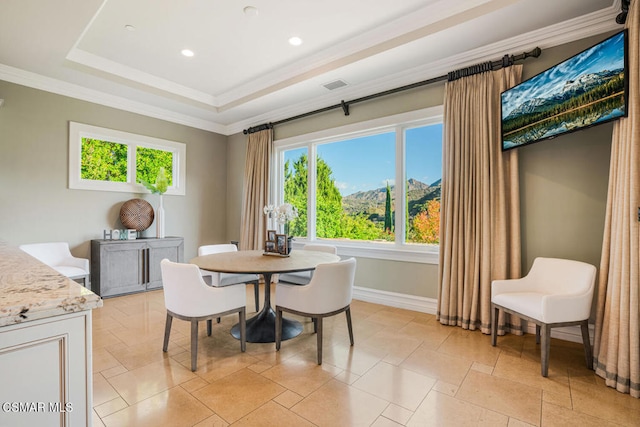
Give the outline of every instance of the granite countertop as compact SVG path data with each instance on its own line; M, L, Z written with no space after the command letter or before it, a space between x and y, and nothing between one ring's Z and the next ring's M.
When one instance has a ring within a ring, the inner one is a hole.
M60 274L53 269L17 248L0 241L0 327L75 312L93 309L102 306L102 301L100 297L78 283Z

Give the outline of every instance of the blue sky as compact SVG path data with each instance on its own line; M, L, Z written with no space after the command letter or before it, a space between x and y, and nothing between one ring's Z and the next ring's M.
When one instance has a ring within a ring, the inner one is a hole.
M535 98L547 98L561 91L567 80L575 80L581 75L607 70L615 70L624 66L624 33L620 33L591 48L524 82L514 90L503 93L503 103L502 112L504 118L514 109L525 101Z
M336 143L321 144L317 147L318 155L328 163L332 170L334 179L343 196L360 191L365 191L385 187L387 180L391 186L395 183L395 137L393 132L346 140ZM409 129L407 133L406 149L407 153L407 177L416 179L425 183L430 184L442 177L442 124ZM298 149L285 152L285 159L297 159L307 149Z

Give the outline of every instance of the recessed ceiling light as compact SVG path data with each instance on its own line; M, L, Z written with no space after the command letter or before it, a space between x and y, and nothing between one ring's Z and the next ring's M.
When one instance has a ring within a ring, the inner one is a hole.
M136 28L132 25L128 24L124 26L125 29L129 31L133 31L132 32L136 30Z
M293 37L292 37L288 40L290 44L294 46L298 46L302 44L303 40L299 37L295 36Z
M257 16L259 12L257 8L253 6L247 6L243 8L243 11L246 16Z
M192 57L194 56L194 52L191 50L187 49L183 49L181 52L183 56L188 57Z

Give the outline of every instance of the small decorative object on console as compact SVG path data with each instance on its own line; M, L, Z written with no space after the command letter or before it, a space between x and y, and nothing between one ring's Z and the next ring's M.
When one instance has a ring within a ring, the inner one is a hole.
M119 230L121 229L106 230L106 228L103 232L103 240L133 240L137 239L137 231L134 229L125 229Z
M154 194L159 194L159 204L156 215L156 238L165 238L165 220L163 202L163 194L168 190L168 180L165 169L164 167L159 167L155 185L142 180L141 183L150 191Z
M154 219L154 211L151 205L147 201L137 198L129 200L123 204L120 210L120 222L128 229L133 229L139 232L146 230L152 223Z

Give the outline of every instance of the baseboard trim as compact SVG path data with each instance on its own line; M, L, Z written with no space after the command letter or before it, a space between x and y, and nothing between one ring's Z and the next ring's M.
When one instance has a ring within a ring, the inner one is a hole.
M567 327L560 327L551 329L551 337L562 340L582 344L582 335L580 326L571 326ZM593 324L589 324L589 329L590 341L591 345L593 345L595 329ZM535 334L535 324L529 322L526 332L531 334Z
M437 308L437 300L435 299L411 295L379 290L369 288L354 286L353 298L359 300L404 309L431 314L436 314Z
M425 313L430 314L436 314L437 310L437 299L379 290L364 287L354 286L353 298L357 300L368 302ZM578 343L582 343L582 336L580 326L572 326L570 327L564 327L552 328L551 333L552 338ZM529 323L526 329L526 333L535 334L535 324ZM594 325L590 323L589 327L591 344L593 343L594 331Z

